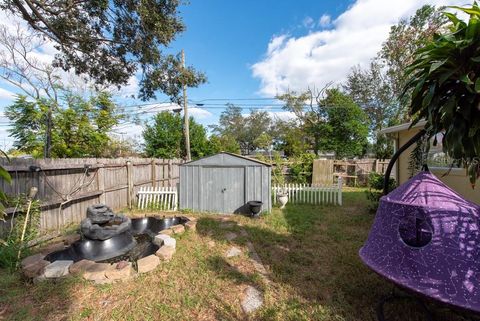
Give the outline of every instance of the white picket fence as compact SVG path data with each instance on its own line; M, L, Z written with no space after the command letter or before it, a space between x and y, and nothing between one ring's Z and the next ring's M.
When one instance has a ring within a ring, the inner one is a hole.
M342 205L342 179L340 176L336 185L324 186L305 184L284 184L283 186L275 185L272 188L272 195L275 203L277 201L277 194L288 193L288 202L294 204L325 204Z
M140 209L159 209L167 211L176 211L177 209L178 198L177 187L141 187L137 194L138 197L137 206Z

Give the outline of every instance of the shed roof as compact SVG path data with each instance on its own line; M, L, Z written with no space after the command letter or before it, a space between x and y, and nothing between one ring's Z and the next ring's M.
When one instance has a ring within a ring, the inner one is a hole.
M193 166L204 165L235 166L244 166L248 165L252 163L258 165L258 164L270 167L272 165L261 161L236 154L227 152L220 152L220 153L202 158L194 161L187 162L179 166L184 166L195 165Z

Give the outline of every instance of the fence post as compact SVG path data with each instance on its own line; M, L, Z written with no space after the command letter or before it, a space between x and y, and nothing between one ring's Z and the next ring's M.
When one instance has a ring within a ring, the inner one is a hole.
M106 202L105 187L105 173L104 164L98 164L97 173L97 186L99 191L103 193L99 195L99 202L103 204L107 203Z
M342 177L339 177L338 180L338 185L337 189L338 195L338 205L342 206Z
M151 181L152 187L155 187L156 185L156 166L155 159L152 159L151 162Z
M168 161L168 184L169 182L168 186L172 186L173 184L172 175L173 177L172 170L172 161L170 158Z
M133 208L132 207L133 199L133 185L134 187L133 180L133 166L131 161L127 161L126 163L127 173L127 187L128 185L127 192L127 201L129 209Z

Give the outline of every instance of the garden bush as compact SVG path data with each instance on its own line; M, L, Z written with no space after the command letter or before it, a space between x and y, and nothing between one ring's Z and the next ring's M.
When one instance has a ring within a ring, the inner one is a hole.
M378 208L380 199L383 195L384 179L384 175L377 173L373 172L369 174L368 185L368 190L366 191L367 197L369 201L369 210L375 213ZM396 182L394 178L390 177L388 187L388 191L392 191L396 186Z

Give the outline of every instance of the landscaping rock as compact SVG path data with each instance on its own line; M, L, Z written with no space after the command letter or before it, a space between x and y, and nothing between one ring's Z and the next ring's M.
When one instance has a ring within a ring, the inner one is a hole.
M153 241L154 244L160 247L163 245L165 240L171 238L171 236L164 234L160 234L156 235Z
M68 246L75 242L80 240L80 238L81 238L79 234L71 234L63 237L63 241L64 245Z
M110 264L106 263L94 263L87 267L83 273L83 278L87 280L93 281L98 284L101 284L108 283L108 281L106 277L106 271L110 268Z
M83 274L90 266L95 264L95 262L90 260L83 259L83 260L73 263L69 268L70 275L71 274Z
M149 255L149 256L142 258L137 261L138 273L144 273L149 272L153 270L159 265L160 261L160 259L155 255Z
M166 246L171 247L175 249L176 247L176 240L173 238L169 238L164 240L163 245Z
M263 305L263 296L261 292L253 286L249 286L245 289L244 293L244 297L241 303L242 308L244 312L248 314L249 313L253 312L259 308Z
M185 227L181 224L177 224L179 225L175 225L171 227L171 231L172 230L174 234L180 234L185 232Z
M135 272L132 266L132 263L128 262L124 262L127 264L125 265L123 264L119 266L119 264L112 264L109 269L106 270L105 274L106 278L113 281L130 279L135 273ZM118 262L121 263L123 262Z
M21 261L21 267L23 268L28 266L29 265L37 263L39 261L40 261L44 260L45 256L44 254L40 253L38 254L32 255L25 258Z
M115 265L115 268L120 270L121 269L125 268L126 267L131 263L127 261L121 261L119 262Z
M37 276L32 279L33 283L33 284L37 284L39 283L47 280L47 277L46 279L43 273Z
M59 260L52 263L51 263L44 268L44 272L43 275L48 279L53 278L57 278L65 276L69 274L69 268L73 263L73 261L69 260Z
M195 231L196 229L196 221L189 221L185 223L185 226L186 230L191 230Z
M45 260L39 260L22 268L22 272L26 277L30 278L34 278L39 276L43 274L44 270L45 267L50 264L50 262Z
M239 255L243 252L238 248L236 247L232 247L227 251L226 256L228 258L234 257Z
M235 237L236 239L238 235L237 234L232 232L228 232L225 236L225 238L229 241L231 241L235 239Z
M159 234L163 234L171 236L172 234L173 236L173 231L170 229L165 229L161 231L160 230Z
M163 246L155 253L161 260L165 261L169 261L172 259L173 255L175 252L175 248L173 248L169 246Z
M45 256L51 253L65 249L65 244L62 242L56 242L58 243L53 243L49 245L48 245L41 250L41 253L45 255Z

